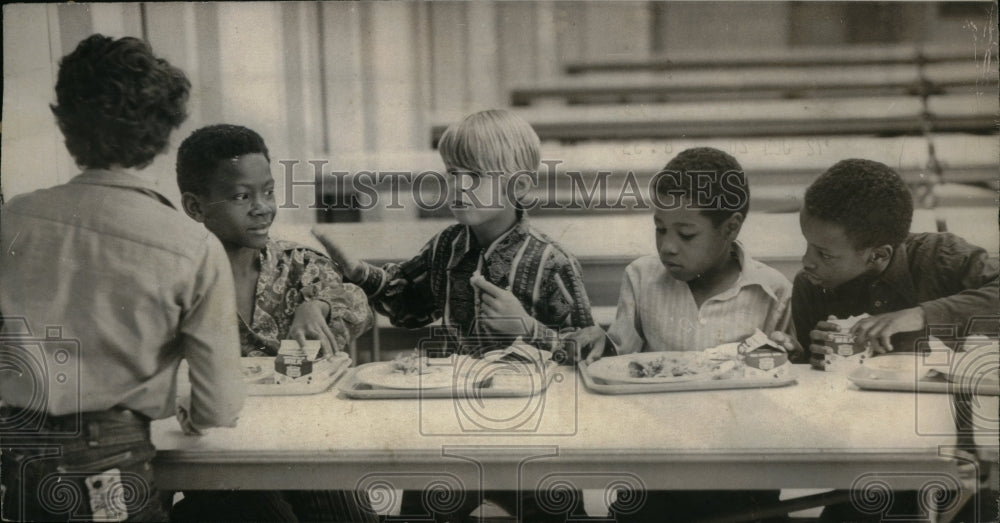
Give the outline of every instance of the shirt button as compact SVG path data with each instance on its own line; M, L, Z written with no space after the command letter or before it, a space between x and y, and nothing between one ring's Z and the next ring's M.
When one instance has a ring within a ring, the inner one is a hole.
M876 300L875 303L875 307L879 307L878 308L882 307L883 303L881 300Z
M703 318L699 318L699 323L702 325L704 325L708 322Z

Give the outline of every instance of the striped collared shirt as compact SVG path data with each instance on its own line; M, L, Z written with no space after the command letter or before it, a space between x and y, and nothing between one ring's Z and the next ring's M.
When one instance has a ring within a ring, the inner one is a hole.
M792 285L780 272L746 256L740 243L733 243L741 268L739 278L730 288L706 300L698 307L686 282L674 279L655 255L638 258L627 267L620 295L615 321L608 333L619 354L656 351L683 351L702 350L726 343L742 341L759 329L769 334L774 331L789 331L791 315L789 304Z
M394 325L412 328L420 327L441 319L445 327L450 327L461 347L505 343L479 323L480 291L470 284L470 278L477 270L488 282L510 291L537 322L527 327L533 339L527 341L542 348L551 349L561 345L561 336L570 331L593 324L588 297L582 281L580 265L575 258L552 240L529 225L526 217L522 217L515 225L485 248L479 244L467 226L458 224L448 227L429 241L414 258L406 262L388 264L380 268L370 267L360 285L371 298L376 310L389 317Z

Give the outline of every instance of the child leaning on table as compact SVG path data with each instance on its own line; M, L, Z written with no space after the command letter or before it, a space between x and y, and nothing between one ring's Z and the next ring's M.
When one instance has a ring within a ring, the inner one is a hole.
M302 245L270 238L269 229L275 217L274 182L270 170L268 149L259 133L242 126L220 124L197 129L179 146L176 167L183 208L190 217L203 224L221 241L229 259L235 283L242 356L276 356L281 339L319 339L326 355L342 349L371 326L372 314L364 293L353 284L343 282L333 263L327 256ZM175 519L235 520L250 519L293 521L297 520L354 521L376 519L363 492L360 499L349 491L235 491L231 492L188 492L174 510Z
M751 258L737 239L748 212L750 191L742 168L734 157L714 148L702 147L683 150L664 167L655 183L653 220L657 253L637 259L626 268L615 320L606 335L598 326L579 332L580 345L590 348L588 362L602 356L609 342L617 354L657 351L695 351L744 340L759 329L791 351L796 349L789 335L791 284L780 272ZM710 517L778 502L779 491L651 491L638 512L623 512L615 502L610 509L617 521L657 521L663 518L682 520Z
M976 332L964 332L973 316L995 315L1000 308L997 265L984 250L951 233L909 233L913 211L912 195L899 175L883 163L860 159L840 160L809 186L800 215L801 230L807 242L802 271L795 277L792 301L793 319L799 343L819 358L829 350L824 344L830 332L838 328L827 320L869 313L871 317L859 321L851 330L860 344L870 343L875 353L891 351L916 352L928 326L951 328L959 336ZM848 504L827 507L822 514L821 521L875 521L894 515L924 513L914 491L896 493L888 514L863 514Z
M519 202L530 186L528 174L536 171L540 162L540 140L530 125L508 111L490 110L473 114L445 130L438 147L447 169L452 212L458 222L436 235L409 261L377 267L357 260L329 235L316 232L333 259L340 263L348 280L358 283L370 297L377 311L388 316L394 325L417 329L441 318L445 326L454 328L460 350L477 351L485 345L511 341L518 336L540 349L553 351L557 358L572 359L577 351L564 348L568 332L593 325L588 298L582 282L580 265L572 255L532 227ZM530 498L524 498L523 520L565 519L566 514L544 514ZM516 506L516 493L491 491L484 495L509 510ZM404 494L404 516L409 505L414 505L412 493Z

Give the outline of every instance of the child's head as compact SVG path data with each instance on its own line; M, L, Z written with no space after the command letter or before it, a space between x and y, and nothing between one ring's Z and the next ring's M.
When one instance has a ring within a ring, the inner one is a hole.
M176 169L184 210L189 216L202 223L221 240L227 248L242 247L260 249L266 244L269 228L275 215L274 182L270 169L268 151L263 139L254 131L242 126L222 124L198 129L182 142L178 150Z
M469 115L460 122L449 127L441 137L438 148L448 171L453 213L458 221L467 225L477 225L515 212L519 201L526 193L540 162L540 140L530 125L512 113L501 110L488 110Z
M57 103L51 107L65 140L66 147L79 166L87 168L144 168L168 146L170 133L186 119L186 104L191 86L183 71L155 56L143 40L128 37L117 40L96 34L82 41L75 50L61 59L56 88Z
M864 159L847 159L835 164L810 185L806 192L804 206L800 214L800 225L808 245L803 259L804 275L814 283L832 289L861 275L884 269L894 251L905 239L910 228L913 211L912 195L899 175L885 164Z
M731 155L714 148L701 147L684 150L672 159L658 175L655 182L654 215L657 249L662 262L675 279L689 281L725 266L731 255L733 242L737 237L749 208L749 189L741 166Z

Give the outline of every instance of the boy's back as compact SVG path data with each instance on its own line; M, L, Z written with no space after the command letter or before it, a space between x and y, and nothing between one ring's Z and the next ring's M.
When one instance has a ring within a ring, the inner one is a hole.
M58 415L101 410L120 405L156 419L173 413L174 374L186 347L198 349L223 376L229 366L234 381L213 383L212 394L224 408L214 412L194 411L199 426L234 425L242 400L237 347L228 347L237 337L230 313L235 317L230 284L219 287L215 283L231 280L224 252L216 239L168 206L166 200L141 178L120 172L91 170L63 185L15 198L3 207L2 242L5 248L0 256L0 309L7 318L25 318L33 337L46 337L46 326L61 327L61 337L78 340L82 355L73 355L69 365L79 365L79 389L53 385L48 400L48 414ZM0 386L0 395L9 406L31 407L30 388L19 387L15 380L6 378Z

